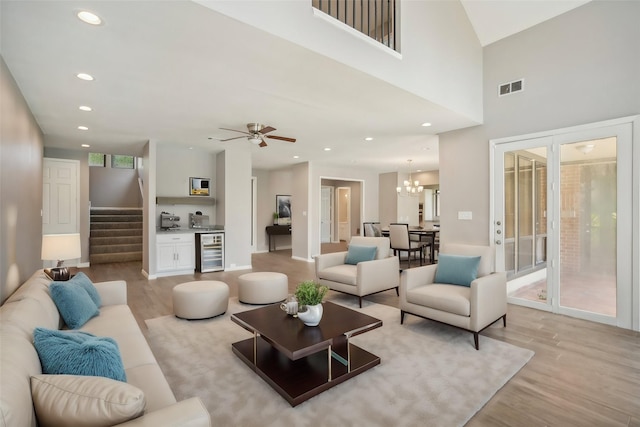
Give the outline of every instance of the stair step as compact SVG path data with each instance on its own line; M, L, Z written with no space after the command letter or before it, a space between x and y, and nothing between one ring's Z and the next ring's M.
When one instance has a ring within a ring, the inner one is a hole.
M91 230L118 229L142 229L142 222L91 222L90 227Z
M142 244L142 235L132 235L115 236L111 235L109 236L96 236L90 237L90 246L110 245L133 244Z
M142 222L143 220L142 215L90 215L90 222Z
M94 254L90 255L90 264L99 264L119 262L136 261L142 261L142 252L122 252L120 253L116 253Z
M94 208L96 207L90 209L90 214L93 215L142 215L143 213L142 208Z
M90 238L115 237L135 237L142 236L142 228L127 228L123 229L92 229L90 233Z
M142 244L140 243L138 244L124 244L92 245L90 248L90 254L112 253L127 252L142 252Z

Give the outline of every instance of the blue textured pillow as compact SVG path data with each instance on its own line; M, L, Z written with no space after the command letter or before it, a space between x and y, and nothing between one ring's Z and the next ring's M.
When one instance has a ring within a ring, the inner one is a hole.
M359 262L370 261L375 259L377 248L376 246L365 246L349 245L348 252L344 263L348 264L357 265Z
M86 274L82 272L77 272L75 276L68 281L62 282L67 284L71 283L80 285L89 295L92 300L98 308L102 305L101 298L96 288L92 282Z
M56 375L60 374L71 375L96 376L109 378L120 381L126 381L126 377L123 364L117 343L110 337L98 337L82 331L64 331L36 328L34 332L34 344L41 362L43 373Z
M76 329L80 327L93 317L99 315L99 310L87 291L81 286L75 283L71 283L67 282L52 282L49 288L51 296L59 312L68 327L72 329Z
M472 281L476 279L481 256L467 256L443 254L438 254L438 261L435 279L435 283L452 284L470 287Z

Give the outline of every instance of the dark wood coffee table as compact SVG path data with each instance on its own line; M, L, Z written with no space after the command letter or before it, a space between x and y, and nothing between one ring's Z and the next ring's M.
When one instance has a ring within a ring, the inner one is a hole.
M305 326L302 321L287 314L276 304L232 315L230 319L255 335L253 337L232 344L233 352L291 404L295 406L328 389L379 364L380 358L350 343L349 338L382 326L382 321L378 319L330 302L324 302L323 307L323 316L319 325L314 327Z

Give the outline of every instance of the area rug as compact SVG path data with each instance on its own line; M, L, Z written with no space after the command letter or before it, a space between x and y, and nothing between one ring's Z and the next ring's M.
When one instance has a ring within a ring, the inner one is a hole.
M226 314L209 320L188 321L166 316L146 321L150 345L178 400L199 396L211 414L213 425L222 426L414 426L421 425L450 427L463 425L490 400L497 391L530 360L534 352L480 335L480 351L475 350L471 333L408 315L401 326L399 309L366 301L359 310L353 297L338 295L331 300L383 320L382 327L353 338L351 342L381 357L381 364L293 408L284 399L232 353L231 343L253 336L229 319L231 314L255 308L232 299Z

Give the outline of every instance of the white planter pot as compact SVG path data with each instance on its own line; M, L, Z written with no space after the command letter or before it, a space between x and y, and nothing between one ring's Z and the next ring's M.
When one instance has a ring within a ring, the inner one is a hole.
M307 311L302 312L298 310L298 318L303 321L304 324L308 326L317 326L322 318L323 312L323 308L322 304L316 304L318 305L306 306Z

